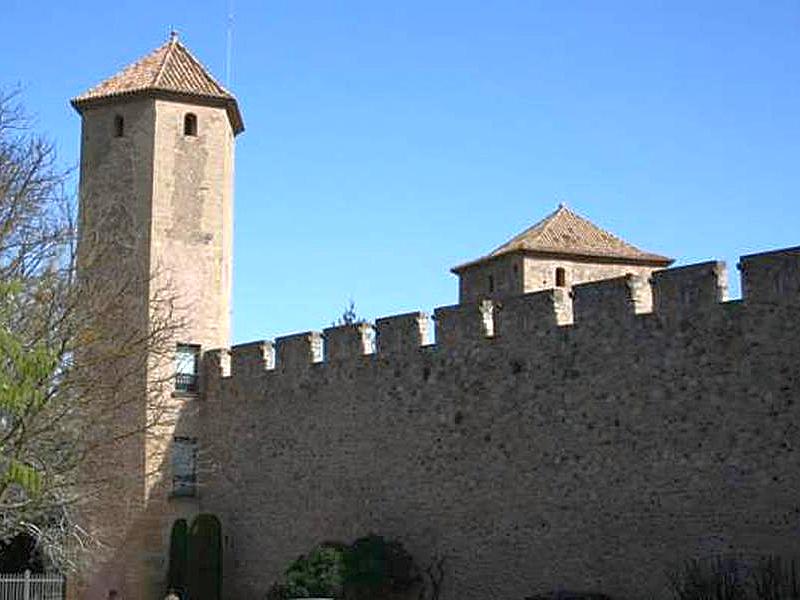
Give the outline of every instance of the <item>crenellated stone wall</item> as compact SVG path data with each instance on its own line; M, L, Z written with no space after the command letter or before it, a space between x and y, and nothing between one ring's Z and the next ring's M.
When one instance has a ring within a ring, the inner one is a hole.
M655 272L649 280L634 275L516 297L435 310L436 343L427 345L428 316L414 313L376 320L376 346L366 342L372 327L364 324L281 338L206 353L201 418L203 446L201 508L219 514L224 526L226 598L260 598L294 557L324 540L348 541L371 532L401 540L421 563L446 555L445 599L515 599L557 588L601 591L623 600L659 596L664 590L664 571L681 559L736 551L748 558L770 552L788 554L800 552L800 247L741 258L743 300L728 302L724 264L713 262Z

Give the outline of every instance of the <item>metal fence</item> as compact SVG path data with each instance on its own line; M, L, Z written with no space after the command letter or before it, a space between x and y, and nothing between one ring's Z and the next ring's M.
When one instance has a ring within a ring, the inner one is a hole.
M22 573L14 574L0 573L0 600L64 600L66 596L65 578L59 574L33 574L29 571Z

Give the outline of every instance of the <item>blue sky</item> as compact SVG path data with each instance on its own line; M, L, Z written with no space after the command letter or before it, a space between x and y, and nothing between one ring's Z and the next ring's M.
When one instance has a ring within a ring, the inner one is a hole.
M234 342L329 326L353 297L360 315L369 318L455 303L458 284L449 267L482 255L554 209L559 201L640 247L675 257L680 265L710 259L727 260L733 281L739 254L800 244L800 2L715 2L353 1L281 1L235 0L231 85L239 100L247 128L237 145L234 307ZM171 27L179 29L182 40L224 83L228 0L178 1L120 0L116 2L4 0L4 34L0 39L0 87L23 86L25 104L56 143L65 165L78 164L79 120L66 101L164 42Z

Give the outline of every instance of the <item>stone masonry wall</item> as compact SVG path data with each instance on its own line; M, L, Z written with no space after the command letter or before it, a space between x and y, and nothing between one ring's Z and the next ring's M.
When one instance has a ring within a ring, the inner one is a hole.
M189 102L155 99L154 164L150 247L153 283L174 300L175 316L182 324L172 344L189 343L208 348L229 344L232 270L232 239L234 135L225 109ZM148 430L145 452L147 464L147 518L139 523L144 541L141 553L148 565L147 588L136 590L141 598L157 598L165 594L171 526L178 517L191 521L199 508L195 497L173 495L171 454L174 436L197 438L199 434L197 402L195 398L173 393L170 385L152 418L160 423ZM184 135L184 117L189 112L197 117L197 135ZM153 378L169 380L174 372L174 362L162 363L162 371Z
M155 109L151 101L140 99L87 109L82 121L80 188L80 239L78 256L80 272L101 307L105 306L98 296L107 295L118 297L124 306L127 319L124 332L116 330L118 323L111 323L102 336L112 340L117 332L123 340L132 335L144 336L148 326L148 286L151 204L153 181L153 144ZM98 438L103 444L102 451L91 453L80 475L90 481L106 477L111 483L95 490L91 485L78 506L83 527L104 543L104 551L95 554L96 572L76 585L72 597L93 599L106 597L109 589L125 590L127 586L146 577L146 568L138 552L129 552L130 548L142 546L138 532L127 525L137 522L146 509L144 437L138 431L144 428L146 420L147 376L143 372L140 377L130 376L120 394L100 393L93 401L93 406L106 405L105 411L95 409L94 426ZM114 123L117 116L124 118L124 136L115 136ZM100 371L96 374L99 382L110 381L120 374ZM102 418L104 412L113 418Z
M800 372L800 248L742 258L744 300L724 303L724 268L716 262L656 272L652 278L652 313L636 314L644 282L634 276L575 286L570 303L563 290L549 290L497 303L451 307L436 310L437 345L420 347L425 316L414 313L377 321L377 353L364 355L363 328L327 329L324 360L312 362L319 335L304 334L271 342L249 344L207 354L202 415L205 472L201 495L202 509L217 513L223 522L226 598L260 598L293 559L323 540L349 541L371 532L401 540L423 565L436 556L446 555L445 599L515 599L557 588L603 591L617 598L636 599L663 592L664 570L684 558L737 551L749 557L771 552L787 554L800 552Z

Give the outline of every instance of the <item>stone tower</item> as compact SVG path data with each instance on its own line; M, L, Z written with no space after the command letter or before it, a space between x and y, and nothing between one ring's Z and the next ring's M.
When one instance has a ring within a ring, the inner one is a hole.
M557 210L481 258L455 267L451 271L459 277L459 302L463 304L485 299L495 299L553 288L568 288L578 284L624 276L631 274L647 278L654 270L666 268L672 263L673 259L641 250L604 230L578 215L562 204Z
M111 550L100 568L95 569L80 597L105 599L113 588L125 599L154 598L163 596L170 528L175 518L189 518L198 511L196 396L200 387L198 364L201 350L229 345L232 266L232 235L234 138L244 127L236 101L172 34L168 43L71 101L82 117L79 268L84 279L99 289L110 279L123 283L111 293L119 295L124 305L124 324L112 335L145 334L168 320L167 339L157 356L146 356L135 381L119 393L130 397L122 414L112 426L134 432L97 459L96 472L118 477L112 493L107 486L85 509L87 524Z

